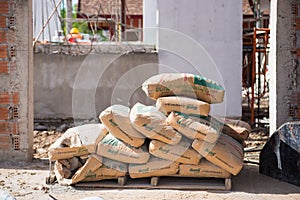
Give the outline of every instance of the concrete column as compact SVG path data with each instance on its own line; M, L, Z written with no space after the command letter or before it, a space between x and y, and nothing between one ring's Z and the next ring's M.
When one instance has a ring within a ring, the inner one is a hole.
M271 3L270 26L271 33L270 34L270 100L270 135L281 125L285 122L294 120L289 111L289 101L294 98L297 91L297 85L296 80L297 76L296 69L297 65L295 61L295 55L293 54L295 34L295 29L293 25L293 21L292 6L293 0L272 0Z

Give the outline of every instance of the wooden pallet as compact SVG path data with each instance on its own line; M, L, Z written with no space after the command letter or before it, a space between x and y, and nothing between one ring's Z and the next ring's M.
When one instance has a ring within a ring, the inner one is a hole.
M231 190L231 178L200 178L182 177L176 176L156 177L144 178L132 179L127 176L125 177L121 177L115 180L105 180L94 182L78 183L74 185L74 187L93 188L124 188L145 189L171 189L194 190Z

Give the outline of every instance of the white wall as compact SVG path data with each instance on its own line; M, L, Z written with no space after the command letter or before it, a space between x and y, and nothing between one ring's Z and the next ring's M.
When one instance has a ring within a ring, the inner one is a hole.
M238 0L184 0L165 0L156 2L159 13L159 44L159 53L160 73L173 71L201 74L220 83L225 87L226 95L225 100L223 104L213 106L213 114L220 115L225 115L231 117L241 117L242 113L241 103L242 79L242 1Z
M146 44L150 44L155 45L157 42L157 19L157 0L143 0L143 42Z

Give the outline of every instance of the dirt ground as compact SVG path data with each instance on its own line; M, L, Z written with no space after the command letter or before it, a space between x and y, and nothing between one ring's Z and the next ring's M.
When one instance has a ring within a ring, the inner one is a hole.
M151 200L155 199L164 200L184 199L197 200L201 199L224 200L294 200L300 200L300 187L259 174L258 170L259 156L259 151L264 145L268 138L269 133L266 128L257 128L252 131L247 141L245 141L245 162L243 170L236 176L232 178L232 191L213 191L185 190L145 189L115 189L93 188L83 188L63 186L57 184L47 185L45 180L49 173L49 164L47 158L47 151L49 146L61 136L62 132L70 126L65 124L60 125L60 129L46 127L41 123L35 125L39 130L34 131L34 147L33 145L34 157L33 162L29 163L23 162L6 162L0 163L0 190L4 190L10 193L18 200L49 200L53 199L64 200L79 200L83 198L95 196L101 197L105 200L111 200L115 199L122 200L134 199L139 200ZM189 179L183 179L183 182L187 182Z
M251 161L248 163L246 162L242 171L236 176L232 178L232 191L205 191L183 190L142 189L124 189L82 188L63 186L57 184L47 185L45 180L49 173L49 164L47 158L47 148L63 133L56 131L34 131L34 160L30 163L23 162L9 163L8 162L0 163L0 189L7 191L14 196L18 200L46 200L50 199L67 200L78 200L86 197L97 196L101 197L106 200L116 199L121 200L129 199L146 200L161 199L165 200L182 199L189 199L193 200L204 199L211 199L215 200L220 199L225 200L229 199L234 200L250 200L254 199L279 200L283 199L290 200L300 200L300 187L259 174L257 165L249 163L258 163L259 159L259 152L245 152L245 161ZM246 143L246 147L252 150L262 148L268 137L265 131L253 131Z
M169 190L147 189L83 189L57 185L59 184L49 185L45 184L45 178L49 173L47 160L35 159L32 163L19 162L17 163L0 163L0 189L8 191L18 200L49 200L53 199L64 200L77 200L88 197L95 196L101 197L105 200L110 200L114 199L123 200L131 199L144 200L149 200L158 199L163 200L186 199L196 200L203 199L211 199L216 200L220 199L225 200L229 199L234 200L283 200L300 200L300 187L295 186L260 174L258 172L258 167L255 165L245 165L241 173L232 179L233 186L232 191L204 191L182 190Z

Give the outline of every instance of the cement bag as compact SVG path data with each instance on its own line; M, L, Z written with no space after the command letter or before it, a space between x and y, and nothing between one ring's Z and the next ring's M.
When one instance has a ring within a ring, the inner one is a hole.
M213 81L199 75L195 75L186 73L166 73L162 74L156 75L150 78L143 83L142 88L146 94L148 96L152 99L156 100L160 97L169 96L184 96L202 100L209 103L219 103L223 101L225 91L221 85Z
M223 133L235 139L241 143L242 145L243 143L246 139L247 139L249 135L249 131L247 129L239 127L231 126L233 125L224 124L222 131L222 133Z
M141 147L145 140L145 138L143 135L133 128L130 122L129 115L130 110L128 107L121 105L113 105L104 110L100 115L99 118L101 120L102 124L104 124L112 135L117 138L130 145L134 147Z
M49 147L48 152L49 159L52 161L54 160L58 160L70 158L77 156L86 155L91 153L95 153L97 143L105 137L108 133L108 132L104 125L100 124L87 124L85 125L79 126L68 129L58 140Z
M251 131L251 127L250 124L244 121L240 120L232 119L221 117L217 117L217 119L223 122L228 125L232 126L233 127L238 127L248 129L246 130Z
M230 173L223 169L213 164L205 159L201 159L200 163L198 165L182 164L179 165L179 173L177 173L181 176L188 177L200 177L219 178L228 178L232 175Z
M150 156L149 152L145 152L142 148L137 148L127 145L113 136L112 134L108 134L103 140L98 143L97 154L110 159L126 163L137 163L141 164L145 163L149 160Z
M174 111L187 114L194 114L198 115L209 116L208 115L210 111L210 104L207 103L202 101L190 98L177 96L171 96L167 97L161 97L157 99L156 104L157 109L166 115L167 115L173 111Z
M209 161L234 175L236 175L239 173L243 166L243 160L244 156L243 149L242 145L232 138L226 135L222 134L221 134L216 144L213 144L203 141L195 139L191 146Z
M197 152L193 149L190 148L191 144L191 143L187 141L182 141L178 143L180 144L174 145L169 145L162 142L156 140L152 140L149 146L149 150L150 154L163 159L169 160L180 163L191 164L198 164L202 156Z
M129 174L131 178L141 178L145 177L162 176L168 176L176 174L178 172L178 168L179 164L175 162L170 162L169 160L165 160L158 158L153 157L145 164L140 165L134 164L129 164Z
M240 120L227 119L221 118L216 118L219 120L224 123L223 130L222 128L222 133L223 133L234 138L235 139L240 142L243 143L243 141L247 139L249 135L251 128L251 126L247 123Z
M105 158L104 157L102 166L94 171L89 171L85 174L85 178L80 182L87 182L104 180L111 179L116 179L120 177L124 177L127 174L128 170L128 165L124 163L116 161L109 159Z
M150 106L146 106L142 104L138 103L136 103L131 110L130 115L130 120L133 125L134 128L136 129L148 138L158 140L168 144L172 144L173 145L178 143L181 139L181 134L179 133L174 129L170 126L165 123L166 119L166 116L162 113L155 108L157 107Z
M178 131L190 139L198 139L206 141L211 143L215 143L219 136L219 133L220 127L215 125L209 121L209 118L203 117L195 117L179 113L172 112L169 115L166 122Z
M76 172L72 177L72 184L74 184L83 180L87 177L87 174L89 174L95 171L100 167L101 167L103 162L103 158L100 156L95 154L91 154L83 166L79 169Z

